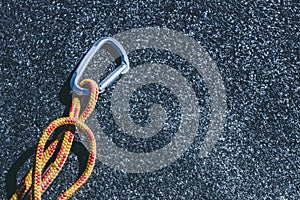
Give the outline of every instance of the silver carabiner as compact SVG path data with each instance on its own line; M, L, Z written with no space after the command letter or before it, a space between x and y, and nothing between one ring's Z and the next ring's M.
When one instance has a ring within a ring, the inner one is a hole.
M114 82L118 79L121 74L123 74L127 73L130 67L129 66L129 61L126 52L120 43L116 40L112 38L108 37L103 37L94 43L94 44L89 50L79 64L71 79L70 84L72 91L79 95L87 95L89 94L89 90L81 87L78 85L79 80L81 77L84 71L93 57L100 48L106 45L107 45L108 49L107 50L111 53L115 60L120 59L121 61L120 65L103 80L100 82L99 87L99 92L101 93Z

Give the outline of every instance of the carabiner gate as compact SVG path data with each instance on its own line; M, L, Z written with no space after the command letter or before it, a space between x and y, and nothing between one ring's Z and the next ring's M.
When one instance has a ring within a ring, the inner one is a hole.
M103 80L100 82L99 87L99 92L101 93L114 82L118 79L121 74L123 74L127 73L130 67L129 66L129 61L126 52L120 43L114 39L109 37L104 37L96 41L92 47L86 54L79 64L71 79L70 84L72 91L79 95L87 95L89 94L89 90L81 87L78 85L79 80L81 77L84 71L93 57L99 49L105 45L108 45L108 50L116 60L120 58L121 61L118 67L112 72Z

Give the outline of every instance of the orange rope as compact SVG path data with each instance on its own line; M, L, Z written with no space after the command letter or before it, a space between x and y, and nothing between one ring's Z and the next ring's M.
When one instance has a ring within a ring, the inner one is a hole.
M93 80L85 79L80 84L81 87L88 87L90 91L87 105L81 113L81 105L84 99L78 96L73 98L69 113L69 117L60 118L55 120L48 125L41 136L37 146L35 160L35 164L22 181L21 185L11 198L11 200L15 200L23 197L28 191L31 199L40 200L45 190L47 189L57 176L66 161L70 151L74 137L74 134L70 131L65 131L63 135L61 135L53 142L49 146L45 151L45 147L46 143L54 131L59 127L66 125L73 125L81 130L86 135L89 140L89 149L90 151L88 161L85 170L79 179L61 195L58 199L62 200L71 198L87 180L91 174L95 163L96 153L96 145L94 136L92 132L84 122L94 110L98 97L98 86ZM54 153L57 147L59 141L63 141L62 142L55 161L46 169L44 169L47 163ZM32 190L30 190L32 186Z

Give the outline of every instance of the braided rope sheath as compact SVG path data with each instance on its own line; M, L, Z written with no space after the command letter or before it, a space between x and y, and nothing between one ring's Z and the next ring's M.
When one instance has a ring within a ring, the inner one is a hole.
M91 174L95 163L96 151L96 145L94 136L92 132L84 122L94 110L98 97L98 86L93 80L85 79L80 84L80 86L88 86L90 93L88 102L82 113L80 115L81 107L81 101L80 97L74 97L70 108L69 117L60 118L55 120L48 125L41 136L37 146L34 169L31 169L23 180L21 185L11 198L11 200L22 198L30 189L32 185L32 178L33 180L33 190L28 194L36 200L41 199L43 193L51 184L61 170L70 152L72 144L75 135L70 131L65 131L63 136L59 136L45 151L44 148L46 143L54 131L59 127L66 125L73 125L81 130L86 135L89 140L89 149L90 151L88 161L85 170L79 179L61 195L58 199L70 199L75 193L87 180ZM62 142L59 151L55 160L45 171L44 169L46 164L53 155L57 147L58 142L62 140Z

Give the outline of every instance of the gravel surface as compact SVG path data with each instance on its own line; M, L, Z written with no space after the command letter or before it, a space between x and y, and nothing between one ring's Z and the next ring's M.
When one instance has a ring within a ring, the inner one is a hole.
M0 147L1 162L0 191L0 199L7 199L6 176L12 165L24 151L35 145L42 131L49 122L61 116L64 106L59 102L58 95L60 88L80 59L96 40L104 36L111 36L133 28L154 27L163 27L181 32L196 40L205 49L216 64L223 79L227 98L227 115L224 130L210 154L203 158L198 157L199 148L211 116L209 95L203 77L193 70L193 66L185 60L172 53L153 49L131 52L129 56L133 70L142 62L158 62L170 65L181 65L182 69L173 67L187 79L195 92L199 102L203 110L203 114L199 119L199 129L190 147L171 164L155 171L143 173L131 173L116 169L102 162L98 158L93 174L84 187L72 199L282 199L300 199L300 122L300 79L299 38L300 4L295 1L214 1L196 3L165 1L124 1L106 2L96 1L85 3L78 1L50 2L29 0L27 1L0 1L0 43L0 78ZM114 86L100 97L96 112L104 132L119 148L138 153L153 152L169 143L180 127L181 112L179 102L181 93L176 94L159 84L147 84L134 92L131 97L129 112L132 119L138 125L145 126L151 122L148 112L153 106L159 104L166 112L168 118L164 131L150 138L142 139L122 132L111 118L110 101ZM46 199L54 199L75 180L78 172L78 158L72 153L63 171L43 196ZM32 164L29 159L22 167L17 178L18 182ZM106 105L103 110L99 110L102 105Z

